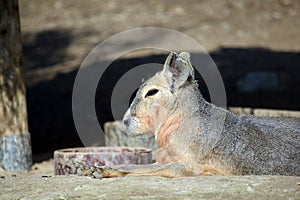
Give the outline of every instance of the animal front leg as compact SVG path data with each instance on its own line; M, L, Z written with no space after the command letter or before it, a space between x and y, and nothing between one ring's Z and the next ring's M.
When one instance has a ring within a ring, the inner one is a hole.
M161 164L139 165L131 165L109 166L97 167L97 171L100 172L103 178L116 177L124 176L141 175L147 175L158 176L167 177L171 178L176 177L195 176L196 174L191 171L188 170L184 165L180 163L173 162L171 163L165 164Z

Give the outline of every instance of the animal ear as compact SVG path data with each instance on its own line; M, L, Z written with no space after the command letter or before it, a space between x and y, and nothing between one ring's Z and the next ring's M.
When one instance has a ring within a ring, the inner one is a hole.
M165 62L163 71L164 75L167 79L171 86L171 89L174 90L178 89L186 83L187 81L194 80L194 72L190 59L190 54L187 52L182 52L178 55L177 53L173 52L171 52L167 58Z

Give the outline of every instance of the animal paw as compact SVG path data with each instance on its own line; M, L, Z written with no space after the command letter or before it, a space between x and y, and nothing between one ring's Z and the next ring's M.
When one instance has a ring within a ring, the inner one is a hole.
M98 179L106 178L117 177L125 176L127 173L121 170L116 167L106 166L85 166L82 164L76 166L76 174L80 176L87 176Z
M117 177L121 177L126 175L127 173L121 170L116 167L107 166L103 166L101 167L97 167L97 172L100 172L103 178Z

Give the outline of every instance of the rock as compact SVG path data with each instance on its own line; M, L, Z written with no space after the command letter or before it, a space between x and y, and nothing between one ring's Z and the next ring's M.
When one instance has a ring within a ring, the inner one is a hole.
M279 117L288 118L286 117L300 118L300 112L298 111L279 110L263 109L254 109L253 114L258 117Z
M138 147L142 147L150 149L152 149L152 158L155 159L155 156L158 145L156 143L154 135L148 135L134 136L129 136L126 132L122 131L122 126L123 126L121 121L116 121L112 122L109 122L105 123L104 127L105 131L105 145L108 146L117 146Z
M152 164L152 153L150 149L142 148L118 147L86 147L84 148L73 148L58 150L54 151L54 167L56 175L65 175L69 174L86 175L86 173L90 173L88 175L94 171L94 166L102 166L106 165L110 166L115 165L124 165L147 164ZM85 171L85 170L90 168L90 170Z
M116 178L94 179L88 177L76 176L55 176L50 179L44 180L39 178L39 176L27 176L15 178L0 179L0 184L5 187L0 187L0 199L58 199L63 196L66 199L153 199L257 199L299 199L300 195L299 185L300 177L278 176L209 176L195 177L173 178L166 178L150 176L136 176Z
M249 114L253 115L257 117L262 117L264 118L271 117L292 118L300 118L300 111L285 110L269 109L256 108L242 107L228 107L228 110L236 114L241 115L249 115Z
M234 107L229 107L228 110L234 113L239 115L243 115L252 114L253 110L252 108L235 107Z

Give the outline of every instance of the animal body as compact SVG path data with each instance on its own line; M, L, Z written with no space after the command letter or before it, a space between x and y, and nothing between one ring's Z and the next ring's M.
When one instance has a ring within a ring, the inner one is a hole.
M296 119L262 119L249 115L236 115L224 109L207 102L200 93L197 82L194 78L194 72L189 53L183 52L179 54L171 52L165 62L163 69L141 85L131 105L125 115L123 121L129 134L133 135L154 133L159 146L156 158L156 163L148 165L120 166L102 167L101 172L104 177L132 175L155 175L167 177L175 177L209 175L245 175L249 174L262 175L300 175L300 121Z

